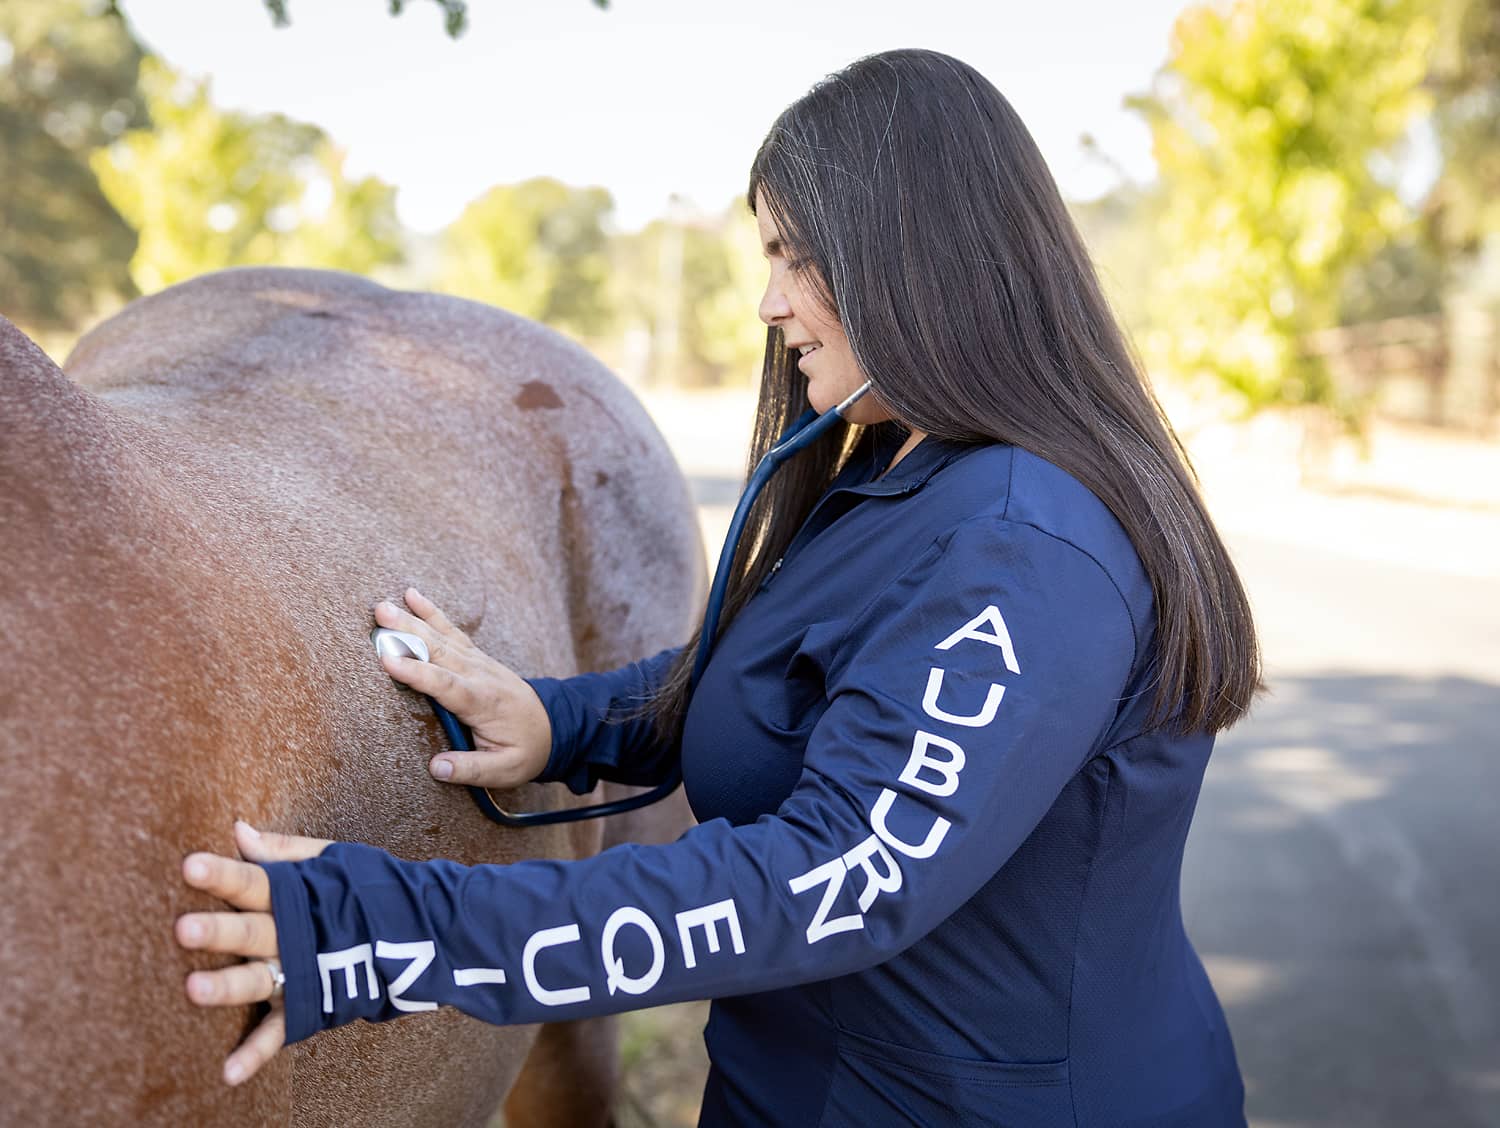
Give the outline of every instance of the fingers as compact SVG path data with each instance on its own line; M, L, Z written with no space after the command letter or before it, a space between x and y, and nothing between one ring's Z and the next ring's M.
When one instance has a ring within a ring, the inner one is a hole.
M447 783L496 788L511 788L528 781L520 778L514 754L476 752L459 754L445 753L435 757L429 763L429 771L435 779Z
M405 602L414 614L389 601L382 601L376 604L373 615L380 626L414 633L428 644L433 662L440 661L441 654L455 655L466 651L473 646L463 631L455 627L438 607L414 588L408 588L404 596Z
M186 987L189 999L199 1006L228 1007L248 1005L270 1000L274 984L272 973L264 961L257 960L214 970L192 972L187 976Z
M278 1005L225 1061L223 1075L226 1082L231 1085L237 1085L247 1080L272 1059L285 1043L285 1011Z
M409 608L421 619L438 632L466 639L466 635L455 627L439 607L414 587L408 587L404 594L404 600Z
M268 832L261 832L242 820L236 820L234 830L236 843L243 857L252 862L298 861L319 856L331 842L327 840Z
M185 914L176 920L175 934L179 944L185 948L235 954L247 957L275 958L279 953L274 921L270 914L261 912L214 912Z
M195 853L188 856L183 863L183 877L187 884L221 899L241 909L257 912L267 912L270 908L269 883L264 871L257 865L232 859L209 853Z
M411 658L387 655L381 658L381 666L391 678L437 700L452 712L463 714L466 705L471 704L472 695L467 682L452 671L441 666Z
M433 660L437 660L440 653L449 643L426 623L409 612L388 601L380 601L375 605L373 613L375 620L379 626L414 634L426 643Z

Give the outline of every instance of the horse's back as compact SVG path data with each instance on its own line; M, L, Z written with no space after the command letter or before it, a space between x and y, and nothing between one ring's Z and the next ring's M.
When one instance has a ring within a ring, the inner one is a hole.
M451 611L482 647L526 673L605 668L681 639L701 591L701 552L684 485L661 440L629 393L577 347L525 321L457 299L397 293L345 275L259 269L209 276L136 303L80 341L68 368L87 393L0 333L0 375L28 401L0 408L0 516L8 526L0 561L10 589L0 599L0 638L8 652L0 712L0 804L10 825L0 855L8 875L1 1020L25 1049L6 1066L15 1121L480 1123L519 1069L531 1032L485 1028L453 1012L339 1031L278 1060L267 1079L232 1093L217 1082L217 1063L243 1032L243 1012L198 1013L181 994L190 959L171 944L171 917L208 902L188 894L175 875L186 851L230 848L229 822L239 816L273 829L374 842L401 854L491 861L588 853L599 844L596 826L505 832L484 822L462 791L431 782L424 765L439 737L426 705L392 685L371 658L369 604L414 582ZM556 790L527 786L505 800L523 808L562 801Z

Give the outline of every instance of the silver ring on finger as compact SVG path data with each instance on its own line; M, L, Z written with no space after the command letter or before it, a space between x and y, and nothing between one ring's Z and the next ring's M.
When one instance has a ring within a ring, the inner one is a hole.
M278 960L274 959L266 959L263 964L271 978L271 987L268 1001L275 1001L283 995L286 977Z

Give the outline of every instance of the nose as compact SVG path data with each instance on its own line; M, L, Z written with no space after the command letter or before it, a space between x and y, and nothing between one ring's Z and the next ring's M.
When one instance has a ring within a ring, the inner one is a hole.
M758 314L761 320L769 326L777 326L791 316L791 306L780 284L777 274L774 270L768 280L766 288L759 305Z

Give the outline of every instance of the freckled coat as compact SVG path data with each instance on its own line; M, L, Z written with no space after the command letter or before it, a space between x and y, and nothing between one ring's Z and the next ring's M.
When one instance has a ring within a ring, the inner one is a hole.
M685 637L702 593L702 551L685 484L656 431L629 392L581 349L533 323L457 298L394 292L355 277L322 272L257 269L212 274L135 303L82 339L63 373L3 318L0 325L0 751L0 871L6 876L0 908L0 1122L21 1124L483 1124L539 1045L510 1102L511 1123L603 1123L612 1075L610 1031L589 1023L497 1030L448 1011L396 1027L350 1029L314 1048L293 1048L241 1091L223 1087L218 1068L253 1016L243 1010L200 1012L182 994L185 972L222 961L183 954L170 937L173 917L211 904L179 882L180 858L194 848L230 852L233 817L282 831L372 842L405 856L498 861L593 854L606 834L670 838L687 820L681 804L626 823L512 831L485 822L464 791L431 782L424 765L442 738L424 701L395 687L372 660L370 604L415 582L485 649L523 672L566 674L614 665ZM519 810L575 802L564 788L531 786L499 798Z

